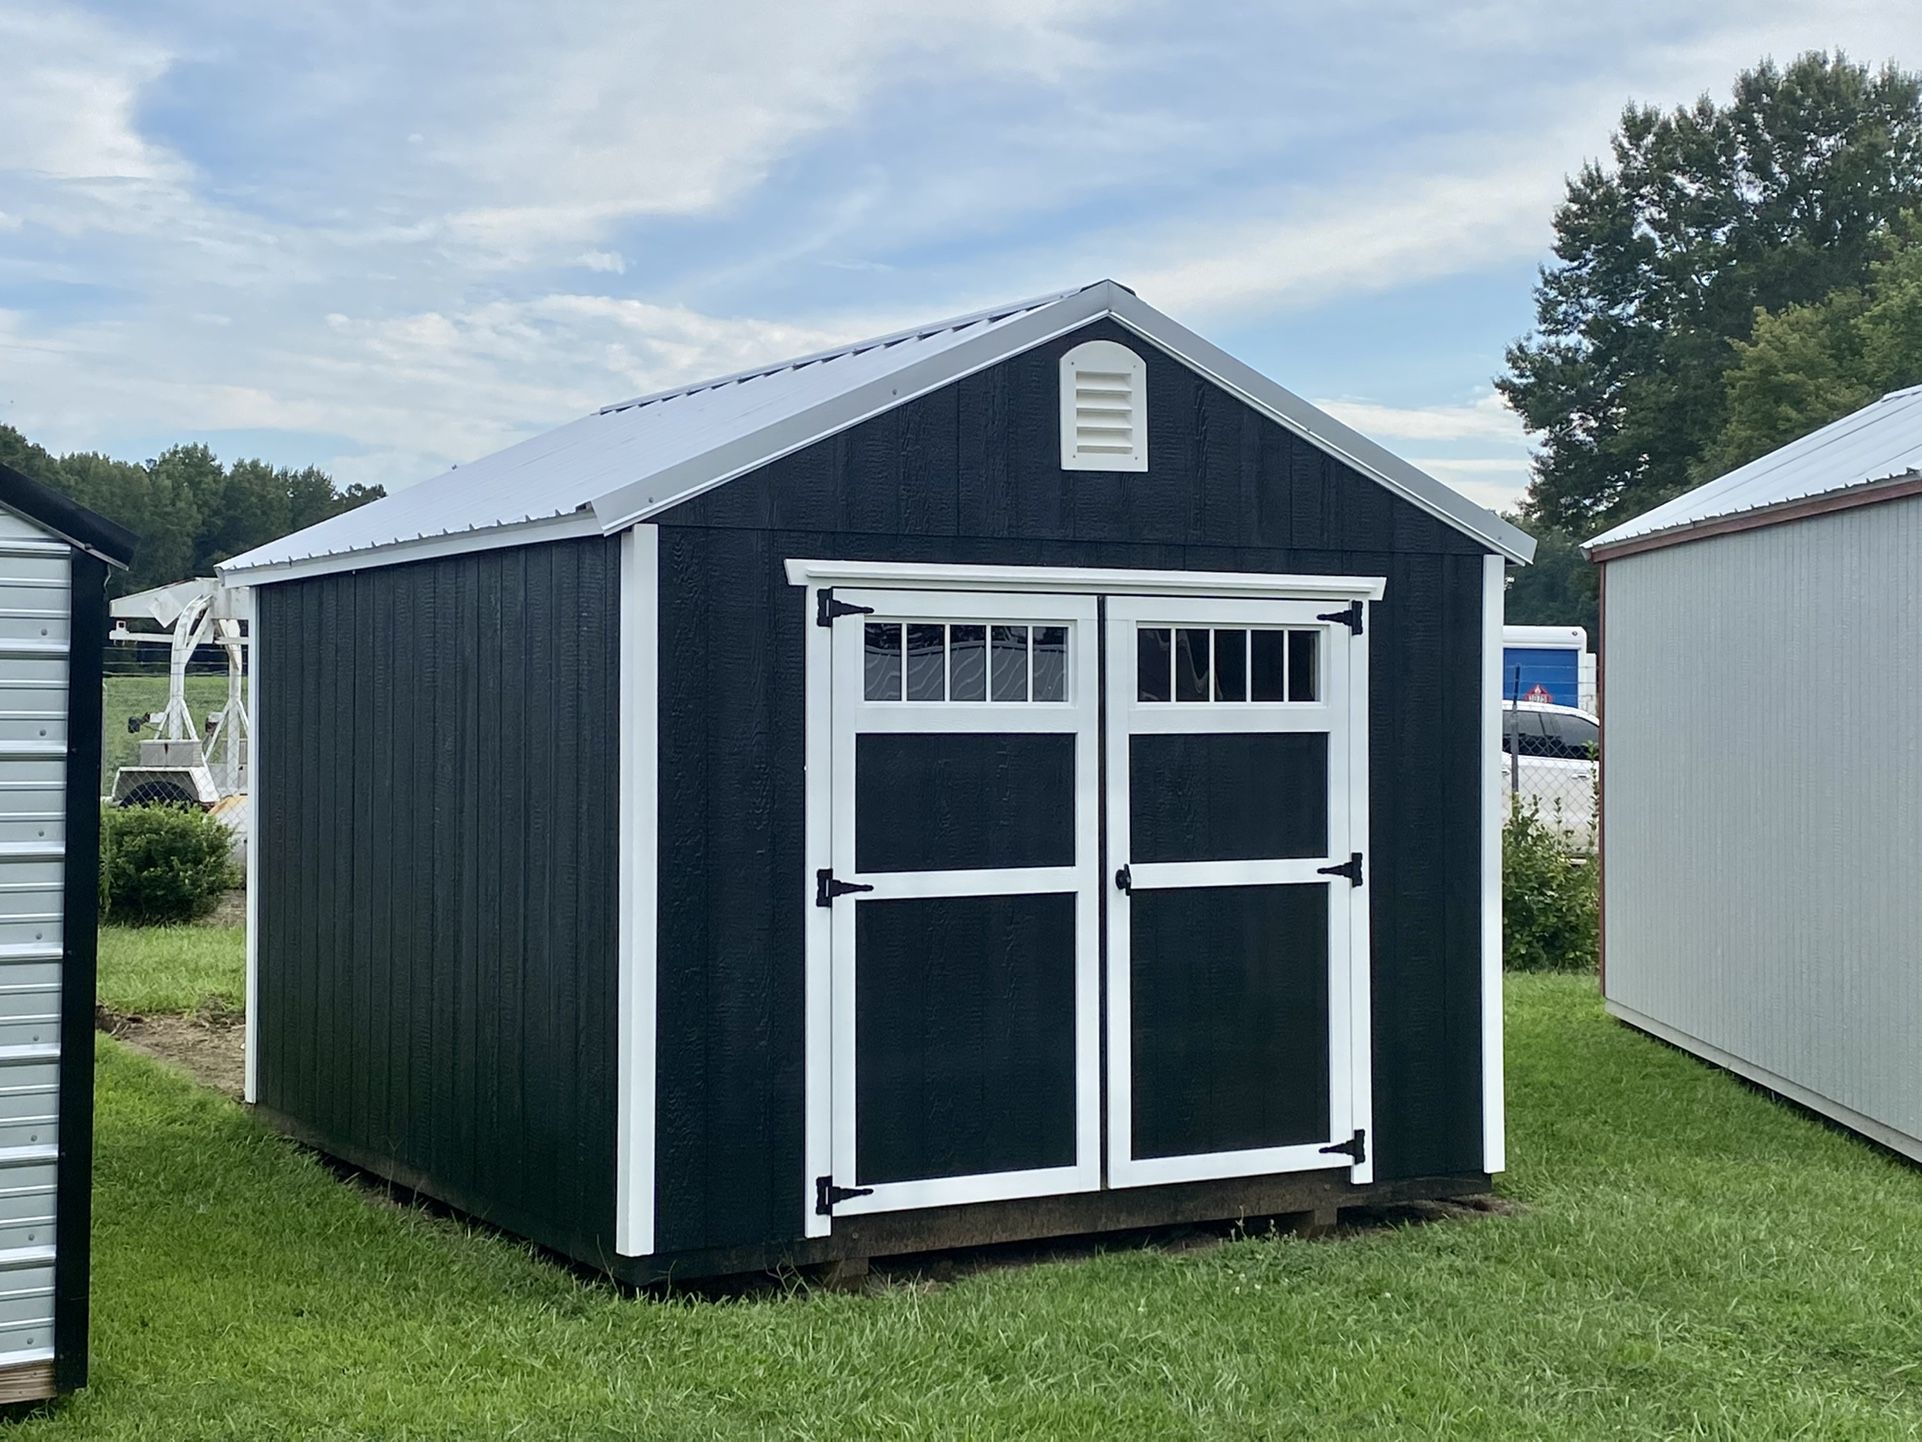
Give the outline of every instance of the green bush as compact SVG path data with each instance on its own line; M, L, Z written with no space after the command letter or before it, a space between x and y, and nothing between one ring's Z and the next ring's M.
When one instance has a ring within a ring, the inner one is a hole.
M1516 971L1593 971L1598 963L1598 871L1592 856L1570 853L1567 834L1541 816L1537 804L1513 797L1503 834L1503 926L1505 966Z
M213 910L223 892L238 881L230 855L231 839L225 828L209 814L180 804L103 808L101 848L101 905L104 919L123 925L173 924L202 917Z

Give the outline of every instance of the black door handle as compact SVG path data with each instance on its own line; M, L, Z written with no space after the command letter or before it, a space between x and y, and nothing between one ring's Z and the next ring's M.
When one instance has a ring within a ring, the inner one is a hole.
M1115 872L1115 883L1118 889L1126 894L1132 891L1132 880L1130 868L1124 865Z

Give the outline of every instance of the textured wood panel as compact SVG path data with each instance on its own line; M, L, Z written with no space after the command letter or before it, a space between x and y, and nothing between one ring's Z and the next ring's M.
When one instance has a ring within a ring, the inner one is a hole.
M1170 1157L1322 1141L1329 1137L1327 885L1200 888L1134 892L1131 906L1131 1144L1135 1157Z
M865 1184L1071 1165L1075 1158L1074 996L1075 992L1075 897L1070 894L861 901L854 906L860 964L857 988L857 1180Z
M326 1148L590 1262L611 1252L614 1185L619 560L615 542L562 542L282 584L260 595L267 667L262 679L259 1084L262 1105Z
M808 620L781 567L791 557L999 564L1384 575L1389 582L1371 634L1371 861L1377 1175L1383 1179L1480 1171L1479 548L1105 321L971 377L694 499L661 517L661 848L657 1233L663 1252L740 1247L799 1235L802 1227L803 661ZM1149 370L1150 471L1144 476L1059 469L1055 366L1063 349L1099 335L1142 348Z

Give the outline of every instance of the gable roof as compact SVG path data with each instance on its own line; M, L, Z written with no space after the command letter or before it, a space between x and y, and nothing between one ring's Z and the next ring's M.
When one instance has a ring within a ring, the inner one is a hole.
M298 574L392 563L445 552L571 535L612 534L768 462L1106 315L1364 474L1498 553L1523 562L1533 554L1533 539L1180 326L1113 281L1103 281L621 403L229 560L219 570L232 583L269 582Z
M0 503L61 538L118 568L130 566L136 541L134 533L8 465L0 464Z
M1883 499L1890 490L1922 479L1922 385L1890 393L1850 414L1592 538L1582 548L1594 558L1604 560L1630 546L1636 551L1696 539L1710 526L1719 531L1786 518L1782 510L1799 514L1819 498L1834 497L1834 506Z

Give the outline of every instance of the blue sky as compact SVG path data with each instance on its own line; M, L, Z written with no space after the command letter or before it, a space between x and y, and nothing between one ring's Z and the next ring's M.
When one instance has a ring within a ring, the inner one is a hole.
M214 0L112 6L0 1L0 417L47 446L142 458L181 438L396 488L628 395L1108 275L1483 503L1508 505L1526 479L1527 441L1490 389L1505 345L1531 323L1530 288L1565 175L1602 150L1622 103L1721 95L1742 65L1819 46L1922 65L1922 8L1859 0L1702 0L1688 5L1163 3L1159 0L756 0L567 6L341 0L315 7Z

